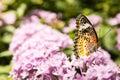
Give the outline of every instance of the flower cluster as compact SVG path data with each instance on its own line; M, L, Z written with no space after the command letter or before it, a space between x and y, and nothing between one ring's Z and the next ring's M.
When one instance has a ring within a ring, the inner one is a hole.
M119 80L120 78L117 77L119 76L118 73L119 73L118 70L119 70L116 64L110 59L110 55L105 51L103 49L99 48L98 51L95 52L89 56L81 57L80 59L76 59L74 58L76 57L72 56L74 66L78 69L80 73L78 74L77 72L76 77L77 79L74 80Z
M55 21L57 18L57 14L55 14L55 13L43 10L34 10L30 12L29 15L28 15L23 19L23 23L32 22L39 22L40 17L41 19L45 19L43 20L47 23L52 23L54 19Z
M111 26L114 26L120 24L120 13L118 13L114 18L110 18L108 22Z
M57 14L53 12L43 10L39 10L38 9L30 11L30 13L23 18L22 23L23 25L27 23L32 23L30 22L34 23L33 22L37 23L42 22L40 23L46 24L56 29L57 29L61 30L64 26L65 24L62 20L58 19L61 18L62 15L61 14Z
M69 60L68 60L66 55L62 52L63 49L73 44L72 40L66 35L62 34L59 32L55 30L52 30L49 26L38 23L28 23L30 24L21 25L21 27L16 30L14 36L12 43L10 45L10 49L13 53L13 65L14 63L13 69L11 74L13 78L18 80L19 79L23 79L27 78L32 80L38 78L44 78L46 76L53 78L55 78L55 75L59 76L62 76L58 78L64 79L62 78L63 74L66 74L66 72L70 72L69 71L68 67L69 68L72 70L71 66L67 65L70 64ZM53 75L54 75L54 76L50 76ZM65 73L63 72L65 71Z

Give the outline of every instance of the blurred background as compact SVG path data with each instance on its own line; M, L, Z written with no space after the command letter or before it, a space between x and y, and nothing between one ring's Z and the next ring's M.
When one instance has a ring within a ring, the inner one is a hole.
M99 39L101 47L110 53L112 59L118 64L120 64L120 4L119 0L0 0L0 80L10 80L12 79L8 78L12 66L11 62L12 58L12 54L9 50L9 45L12 39L14 32L20 25L20 24L25 22L24 19L26 18L30 18L30 15L36 15L40 16L39 19L40 22L44 24L50 25L53 28L63 33L69 35L73 40L75 36L75 19L79 14L83 14L87 16L94 26L97 32ZM49 21L45 16L50 13L52 13L57 15L57 20ZM65 51L67 55L71 55L69 53L70 49L69 49ZM40 13L42 14L38 14L38 12Z

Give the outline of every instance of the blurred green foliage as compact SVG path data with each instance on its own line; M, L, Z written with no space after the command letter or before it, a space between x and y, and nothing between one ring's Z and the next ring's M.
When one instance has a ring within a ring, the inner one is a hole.
M101 32L98 31L98 34L100 34L100 38L101 46L111 54L112 59L118 63L120 63L120 51L117 50L115 46L116 46L116 38L117 34L116 32L116 28L112 28L112 30L111 27L107 22L108 18L113 17L119 12L120 12L120 4L119 0L0 0L0 4L2 4L2 9L0 13L0 14L5 13L10 11L14 11L17 17L17 19L15 24L8 25L4 25L0 27L0 80L11 80L8 76L11 69L11 63L12 55L9 51L9 45L11 41L14 31L19 25L21 20L26 14L32 10L37 9L41 9L50 11L58 13L62 13L62 20L65 22L68 22L69 19L76 16L81 13L85 15L96 14L100 15L104 20L103 19L103 23L101 23ZM74 31L71 31L69 34L71 38L74 38ZM65 51L69 56L69 49L66 49ZM111 30L106 34L106 33L110 28ZM64 23L66 24L68 23ZM105 37L102 37L103 36ZM71 52L71 49L70 50Z

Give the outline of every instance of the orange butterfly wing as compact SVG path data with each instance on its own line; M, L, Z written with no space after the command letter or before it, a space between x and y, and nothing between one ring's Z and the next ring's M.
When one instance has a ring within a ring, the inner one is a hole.
M89 20L83 15L79 15L76 20L77 28L77 34L75 40L75 47L74 45L75 50L74 50L76 55L79 57L82 56L87 56L91 53L95 52L98 48L99 47L98 38L95 30Z

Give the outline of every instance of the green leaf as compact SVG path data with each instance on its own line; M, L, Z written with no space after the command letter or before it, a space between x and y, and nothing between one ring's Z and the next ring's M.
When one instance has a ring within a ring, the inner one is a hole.
M1 40L2 42L6 43L10 43L12 39L12 34L6 33L5 33Z
M64 49L63 52L68 56L70 56L71 55L73 51L73 47L71 46L69 47Z
M9 78L8 75L1 75L0 73L0 80L13 80Z
M4 66L0 66L0 80L13 80L11 79L13 78L9 77L9 74L11 70L11 63L10 65Z
M0 76L1 74L8 75L11 70L11 65L6 65L8 66L0 66Z
M8 51L4 51L0 53L0 57L5 57L13 55L9 52L11 51L6 50Z
M24 14L26 9L27 9L27 4L25 3L21 3L19 7L17 9L17 14L18 18L22 18Z
M68 33L68 34L70 37L71 38L74 40L75 36L75 30L73 30Z
M11 25L7 25L6 27L5 25L5 31L12 33L15 31L15 26Z

